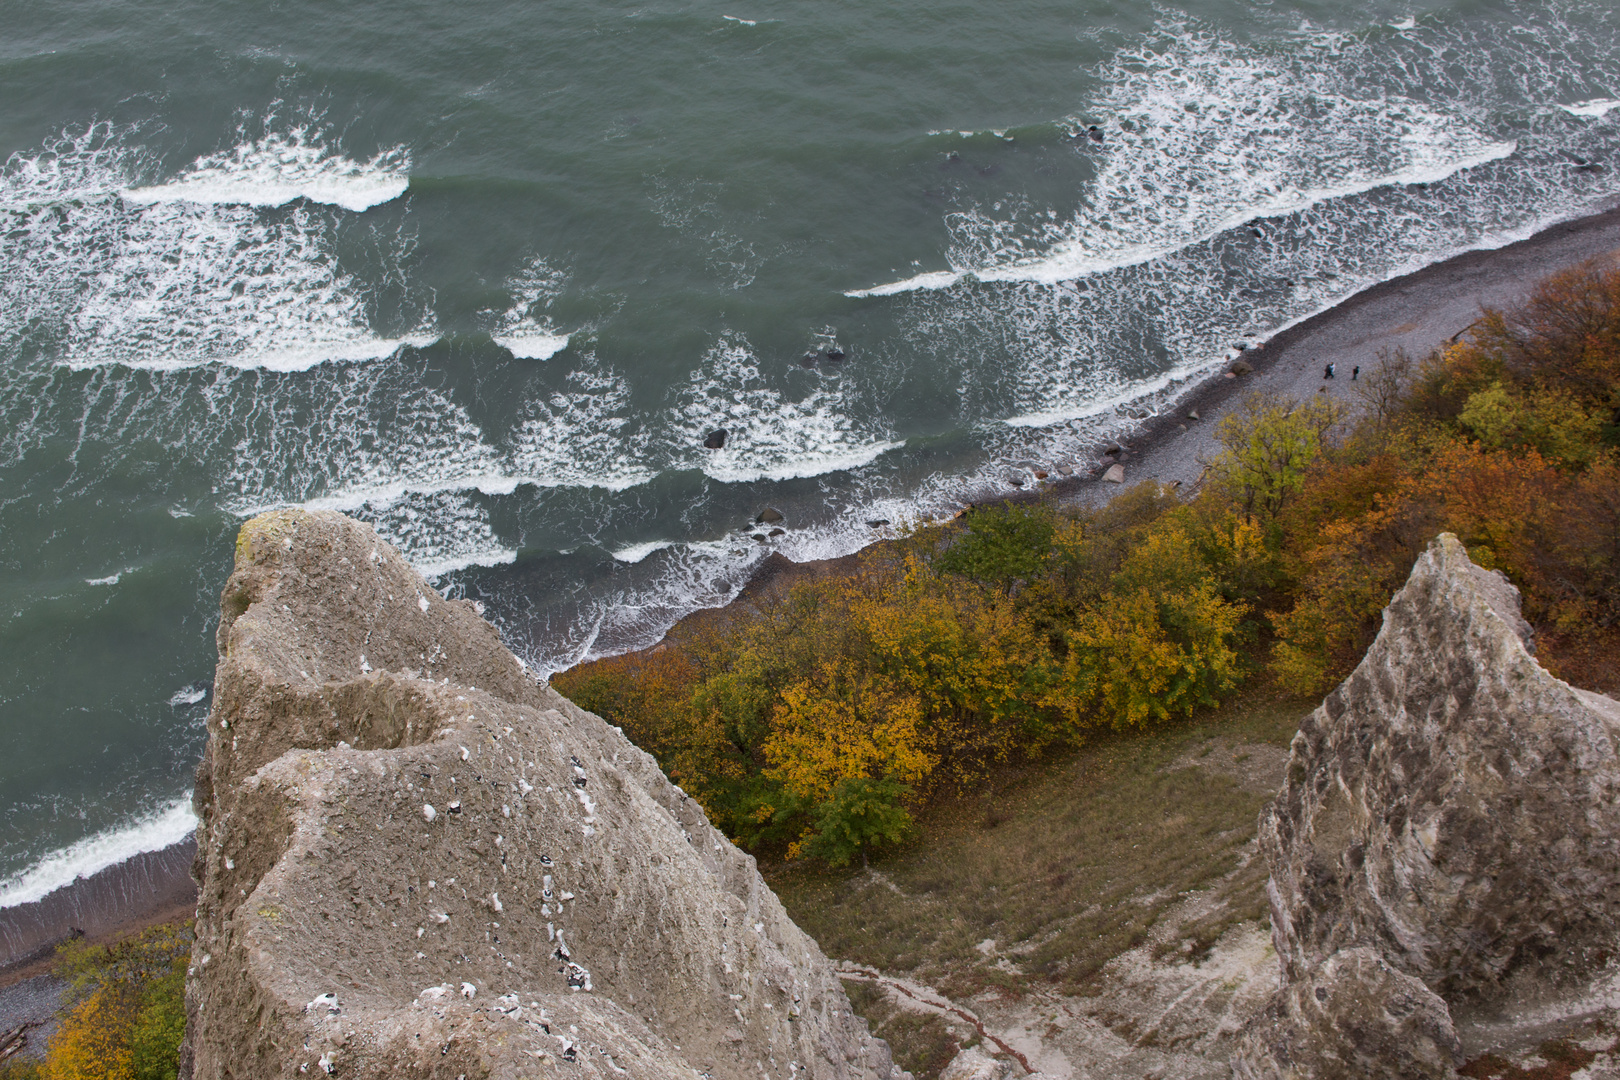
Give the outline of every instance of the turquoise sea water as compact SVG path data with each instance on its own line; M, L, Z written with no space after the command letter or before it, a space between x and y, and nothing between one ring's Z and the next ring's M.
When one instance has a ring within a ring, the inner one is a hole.
M801 559L850 552L877 534L866 522L935 515L1085 450L1166 385L1371 283L1467 248L1513 240L1620 191L1620 21L1607 3L1317 3L787 2L156 3L54 0L0 6L0 729L0 905L23 901L131 851L178 839L207 709L217 602L238 524L260 508L333 506L372 522L444 590L482 600L515 650L541 671L647 643L687 610L724 601L769 549ZM767 504L787 514L785 535L758 543L749 522Z

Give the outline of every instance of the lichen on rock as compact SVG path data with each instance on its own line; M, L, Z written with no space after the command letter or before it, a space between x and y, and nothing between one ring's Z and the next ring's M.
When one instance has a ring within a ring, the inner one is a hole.
M1610 975L1620 932L1620 702L1561 683L1537 663L1515 589L1502 575L1479 568L1454 536L1442 533L1418 560L1407 583L1386 608L1382 630L1358 668L1304 723L1293 744L1283 791L1261 816L1260 839L1272 873L1268 889L1282 988L1244 1034L1232 1063L1238 1078L1452 1077L1464 1059L1517 1038L1542 1038L1556 1024L1604 1007L1591 990Z
M535 681L470 604L443 599L367 527L335 513L283 510L244 525L222 605L214 705L197 785L199 905L181 1075L208 1079L315 1075L459 1078L536 1076L757 1077L899 1080L885 1044L869 1036L818 946L791 922L749 858L711 827L702 811L617 730Z

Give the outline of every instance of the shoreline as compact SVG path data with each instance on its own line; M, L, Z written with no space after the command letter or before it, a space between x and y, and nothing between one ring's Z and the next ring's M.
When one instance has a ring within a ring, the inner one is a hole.
M1273 393L1302 400L1325 391L1358 410L1351 373L1358 365L1366 375L1380 368L1379 351L1402 349L1414 362L1462 335L1477 322L1482 307L1511 307L1548 275L1598 256L1620 257L1620 197L1600 202L1592 213L1552 225L1526 238L1493 248L1466 251L1364 289L1228 358L1217 371L1162 396L1166 405L1119 437L1125 483L1087 482L1083 474L1089 463L1094 478L1114 459L1075 464L1077 482L1050 486L1042 496L1097 506L1125 487L1147 478L1192 490L1216 449L1215 426L1253 393ZM1225 376L1239 357L1253 367L1250 373L1230 379ZM1334 363L1337 377L1324 380L1322 367Z
M1034 487L993 494L970 503L969 507L1041 501L1091 507L1100 506L1130 486L1150 478L1192 493L1217 450L1216 425L1254 393L1271 393L1303 400L1322 392L1334 395L1354 412L1363 408L1353 391L1352 369L1371 375L1380 365L1378 351L1402 349L1415 361L1465 332L1478 320L1481 307L1510 307L1550 274L1602 255L1620 258L1620 196L1597 204L1592 213L1551 225L1525 238L1496 247L1470 250L1370 286L1235 353L1209 373L1137 400L1162 402L1157 412L1126 429L1114 442L1123 453L1097 456L1087 461L1070 461L1074 475L1058 477L1056 460L1043 466L1053 477ZM880 537L853 554L795 562L777 552L759 564L748 582L725 604L684 615L654 645L617 656L648 655L662 648L677 629L722 623L730 610L782 593L799 581L819 579L855 567L862 554L885 541ZM1123 483L1102 481L1103 471L1116 463L1124 467ZM1241 357L1253 370L1230 378L1227 374ZM1322 379L1322 365L1336 364L1336 378Z
M189 916L196 908L197 887L190 874L196 851L195 837L190 838L156 851L142 852L58 888L37 901L0 909L0 988L8 987L48 971L58 944L80 935L96 943L112 942L154 925Z
M1465 331L1477 320L1480 307L1511 305L1546 275L1596 256L1620 255L1620 200L1599 203L1590 214L1554 224L1522 240L1492 248L1467 251L1359 291L1240 353L1253 370L1237 378L1225 377L1233 362L1176 390L1160 391L1161 408L1119 437L1124 484L1101 481L1100 474L1115 458L1072 462L1075 474L1031 490L1011 492L983 500L981 504L1041 500L1098 506L1126 487L1147 478L1193 490L1215 448L1214 427L1254 392L1275 393L1302 398L1324 391L1354 405L1350 369L1376 370L1379 350L1402 348L1415 360ZM190 877L196 842L190 838L159 851L142 853L63 886L38 901L0 910L0 990L14 987L48 970L57 944L79 931L92 941L107 942L190 913L195 908L196 886ZM794 562L778 554L763 561L727 604L691 613L675 625L726 618L725 612L781 590L802 579L828 576L855 565L861 551L840 558ZM1324 381L1320 365L1336 363L1340 376ZM666 637L641 653L661 648Z

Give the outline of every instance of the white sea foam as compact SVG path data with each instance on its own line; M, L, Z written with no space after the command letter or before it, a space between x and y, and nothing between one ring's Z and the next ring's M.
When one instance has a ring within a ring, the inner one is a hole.
M645 429L632 427L628 382L622 375L585 368L570 371L565 388L527 404L524 416L509 438L511 448L508 467L513 475L539 487L593 487L618 492L645 482L655 476L658 468L648 459L649 439Z
M265 207L281 206L300 198L359 212L400 197L408 188L409 154L403 146L387 150L362 163L334 152L323 142L322 133L302 126L252 139L239 131L240 142L230 148L199 159L178 176L159 184L124 189L123 200L138 205L168 202Z
M494 341L521 359L547 360L568 346L571 335L556 328L544 312L560 293L566 283L566 275L550 266L539 256L530 256L506 284L512 299L510 306L499 318L490 335Z
M126 824L99 832L62 849L50 853L28 868L0 883L0 909L37 901L59 888L144 852L157 851L184 840L195 833L197 823L189 794Z
M118 584L122 576L125 571L121 571L102 578L89 578L85 579L86 584L97 586L109 586Z
M889 296L916 290L933 290L947 288L960 282L969 276L967 272L946 270L926 272L913 277L865 289L847 290L844 295L855 298Z
M571 334L550 334L543 332L497 334L491 336L494 342L511 352L514 357L522 359L547 360L568 346Z
M617 561L628 564L634 564L639 563L655 552L676 546L676 542L660 540L634 544L611 552L612 557Z
M734 22L742 25L751 26L758 26L758 20L751 20L729 15L722 15L722 19Z
M1620 107L1620 100L1610 99L1595 99L1571 104L1559 105L1558 107L1573 115L1583 117L1603 117L1613 110Z
M199 683L183 687L168 698L168 704L174 707L188 706L200 703L207 697L209 690L207 684Z
M462 492L445 491L429 494L414 493L395 502L358 508L354 515L370 522L382 537L399 548L418 572L429 579L473 566L493 566L513 563L518 552L502 542L493 529L486 505Z
M424 578L433 579L477 566L495 566L512 564L516 560L517 550L509 548L487 548L480 550L456 554L435 559L413 561L412 565Z
M364 166L321 150L307 130L283 144L299 152L270 153L275 136L203 160L192 172L128 198L130 179L153 168L138 130L100 125L65 133L34 152L14 154L0 170L0 216L7 218L8 243L0 251L0 338L26 333L53 342L49 358L76 368L115 365L165 371L210 363L284 371L303 370L325 362L369 361L434 340L423 313L399 333L379 333L373 328L368 285L340 265L335 240L339 211L304 200L270 214L258 206L286 201L265 177L276 168L288 169L283 187L320 195L338 206L373 204L382 189L403 183L388 155ZM387 277L410 247L407 235L376 233L375 271ZM214 202L175 195L205 191L186 176L206 176ZM325 169L327 188L315 183Z
M1102 75L1106 91L1091 113L1106 118L1104 144L1085 150L1097 156L1098 170L1078 212L1065 220L1009 202L949 216L954 242L947 256L952 268L845 294L856 298L944 288L963 280L1057 282L1145 263L1259 219L1278 216L1383 187L1430 183L1514 153L1515 144L1490 137L1465 116L1394 95L1359 97L1342 90L1330 73L1290 68L1273 57L1256 54L1203 34L1181 31L1155 48L1121 54Z
M673 459L697 467L714 480L734 482L814 476L869 464L885 452L903 445L883 418L862 413L850 396L855 392L851 383L836 377L823 378L797 399L765 380L747 342L736 334L718 340L678 394L664 439ZM706 432L722 428L729 433L721 450L707 450L699 444Z

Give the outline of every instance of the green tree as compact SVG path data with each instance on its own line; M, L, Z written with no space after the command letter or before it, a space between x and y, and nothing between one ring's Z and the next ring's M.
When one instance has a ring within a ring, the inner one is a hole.
M1020 579L1027 581L1041 574L1053 549L1056 520L1052 511L1044 506L1003 505L975 509L966 517L966 529L936 561L936 568L943 572L1005 587Z
M147 985L141 1009L129 1033L128 1039L134 1080L175 1080L180 1047L186 1028L185 995L185 969L178 967L167 975Z
M855 857L904 840L912 828L912 818L901 803L911 788L893 780L858 777L842 781L819 809L814 833L805 840L800 848L802 854L822 860L835 867L847 866Z
M1245 515L1271 522L1305 486L1307 470L1324 448L1328 432L1344 417L1343 408L1333 401L1319 400L1303 404L1273 395L1252 395L1240 410L1222 418L1215 435L1223 450L1211 467L1216 478L1227 488Z

